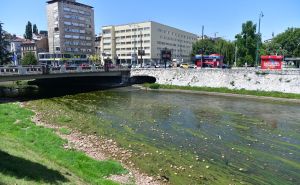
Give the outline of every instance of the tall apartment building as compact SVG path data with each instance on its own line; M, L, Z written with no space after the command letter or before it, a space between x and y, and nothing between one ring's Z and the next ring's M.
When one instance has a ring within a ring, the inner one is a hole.
M83 54L93 54L94 52L95 31L94 30L94 12L93 7L80 3L79 3L74 0L49 0L47 6L48 29L49 47L50 53L60 53Z
M123 63L136 63L136 57L138 53L138 50L144 50L145 54L143 57L143 63L156 63L160 61L161 57L161 51L165 48L172 50L172 58L177 59L181 61L189 61L192 48L192 44L197 41L197 35L165 25L151 21L147 22L135 23L130 24L110 26L106 26L102 27L102 51L104 56L111 58L115 63L117 58Z

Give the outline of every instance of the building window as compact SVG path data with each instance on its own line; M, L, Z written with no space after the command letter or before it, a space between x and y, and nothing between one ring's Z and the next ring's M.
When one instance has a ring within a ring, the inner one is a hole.
M64 24L70 26L71 24L71 22L64 22Z
M63 10L67 12L70 12L70 8L64 7L64 9Z
M65 35L65 38L72 38L72 35Z
M78 13L78 10L74 9L71 9L71 12L74 13Z
M103 30L103 34L110 34L111 32L111 30L109 29L105 29L107 30Z

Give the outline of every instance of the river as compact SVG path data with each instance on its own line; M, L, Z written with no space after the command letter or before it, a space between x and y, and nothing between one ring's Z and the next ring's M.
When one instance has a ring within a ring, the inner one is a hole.
M91 126L93 131L117 141L121 147L129 149L134 153L132 160L137 167L153 176L157 176L173 184L276 184L280 185L287 184L300 184L300 104L274 102L258 100L248 100L244 98L233 98L213 96L176 93L168 93L145 91L133 88L120 88L111 90L98 91L49 99L47 101L76 112L87 117L97 118L91 123L87 124L83 127Z

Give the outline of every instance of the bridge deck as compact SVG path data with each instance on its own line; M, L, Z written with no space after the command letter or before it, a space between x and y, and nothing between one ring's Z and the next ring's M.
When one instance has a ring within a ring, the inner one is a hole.
M82 67L78 66L74 67L66 67L62 66L58 67L50 67L46 68L45 66L27 66L19 67L21 66L17 66L15 67L0 67L0 82L8 81L25 80L36 79L59 78L72 77L95 76L121 76L125 72L130 72L130 69L122 67L111 68L107 69L109 68L104 69L103 67L92 66L88 67Z

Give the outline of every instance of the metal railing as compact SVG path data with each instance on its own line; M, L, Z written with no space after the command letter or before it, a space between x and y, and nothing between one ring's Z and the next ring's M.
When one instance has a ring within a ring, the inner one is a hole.
M131 70L127 67L118 66L110 67L105 69L104 66L10 66L8 67L0 66L0 77L3 76L27 75L33 75L54 74L61 74L76 73L97 72L107 72L111 71L112 72L125 71L129 71Z

